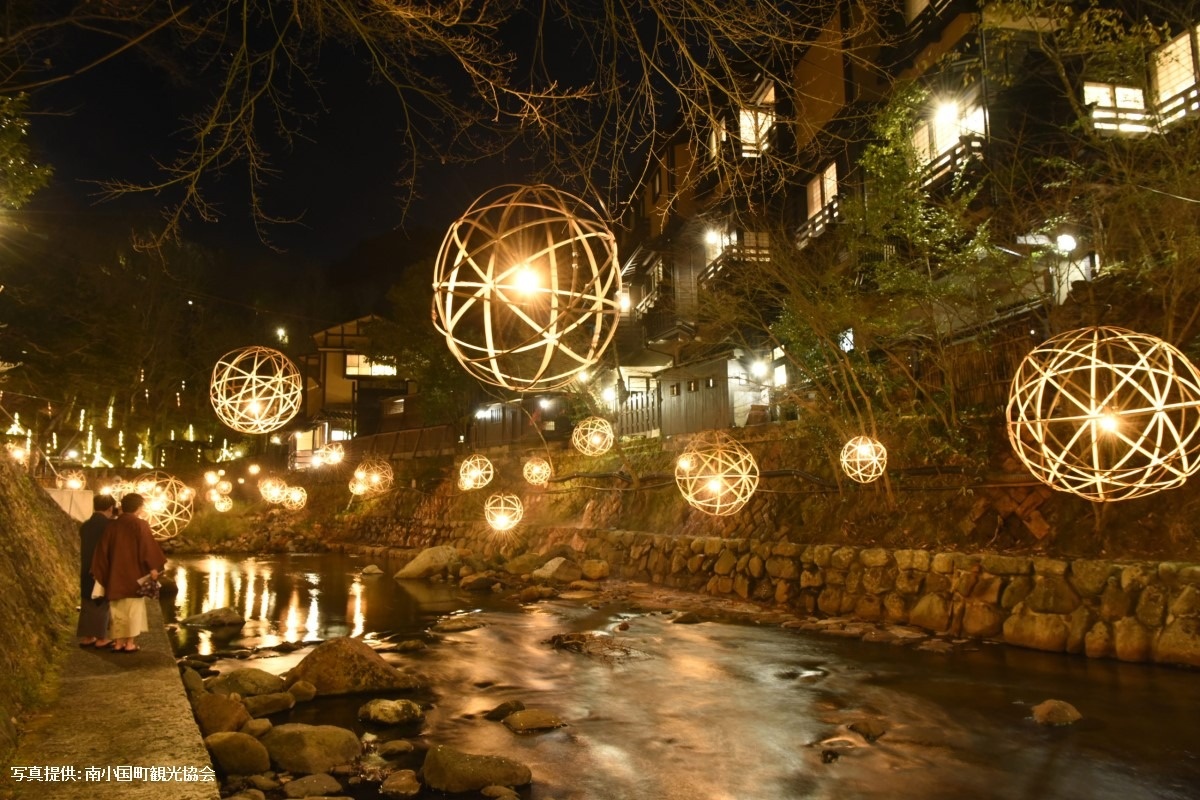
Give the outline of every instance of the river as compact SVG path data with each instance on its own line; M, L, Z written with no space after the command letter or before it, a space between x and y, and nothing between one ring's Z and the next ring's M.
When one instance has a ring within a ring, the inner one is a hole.
M535 782L521 794L530 800L852 800L856 798L1041 798L1128 800L1200 797L1200 672L1036 652L983 643L962 645L946 654L799 632L767 624L727 620L680 626L652 610L655 589L602 605L593 599L554 600L524 607L489 594L468 596L445 584L393 580L394 566L380 562L384 575L360 576L363 558L322 554L241 559L220 557L174 558L166 573L179 584L179 595L163 601L168 620L223 606L234 606L249 620L243 629L220 635L180 628L173 633L177 654L211 653L224 648L312 642L348 634L376 642L421 638L430 643L423 651L384 658L428 678L430 689L417 698L430 708L418 739L474 752L510 756L531 766ZM535 736L517 736L482 713L510 698L554 712L569 724ZM367 731L354 717L360 698L319 698L271 720L335 724ZM622 658L595 658L550 647L545 640L564 632L612 633ZM1046 728L1031 722L1030 708L1051 697L1078 707L1084 719L1070 727ZM441 616L474 612L485 625L475 630L439 636L426 632ZM279 658L216 662L220 670L250 665L281 674L306 653L306 648ZM855 722L883 732L872 742L848 728ZM382 741L397 733L370 728Z

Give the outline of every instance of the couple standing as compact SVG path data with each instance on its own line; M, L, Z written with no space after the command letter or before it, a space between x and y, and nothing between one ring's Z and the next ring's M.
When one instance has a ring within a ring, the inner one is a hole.
M81 602L77 634L81 647L111 648L113 652L131 653L140 650L133 639L148 628L145 598L139 591L142 577L156 582L166 560L161 548L152 535L149 525L141 516L144 499L139 493L128 493L121 498L121 514L116 513L116 502L111 495L96 495L93 501L94 514L81 527ZM103 587L103 596L93 599L95 583Z

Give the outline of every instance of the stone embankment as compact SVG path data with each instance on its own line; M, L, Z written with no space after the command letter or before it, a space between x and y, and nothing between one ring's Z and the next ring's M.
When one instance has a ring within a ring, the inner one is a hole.
M460 551L464 568L446 574L459 579L501 563L516 551L565 558L577 565L602 561L611 577L714 595L752 600L798 614L917 626L932 632L999 641L1022 647L1128 661L1200 666L1200 565L938 552L922 549L887 549L571 528L529 528L519 548L472 523L443 523L435 527L396 528L387 538L391 547L344 544L342 548L392 558L440 544Z

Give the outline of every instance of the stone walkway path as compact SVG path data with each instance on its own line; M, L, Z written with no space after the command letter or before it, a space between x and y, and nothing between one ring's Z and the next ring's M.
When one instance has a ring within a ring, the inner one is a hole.
M169 798L181 800L218 800L218 783L212 779L212 765L191 712L157 602L148 604L150 631L137 638L142 652L126 654L75 648L61 668L57 697L45 711L28 720L8 773L0 783L16 797L42 800L129 800Z

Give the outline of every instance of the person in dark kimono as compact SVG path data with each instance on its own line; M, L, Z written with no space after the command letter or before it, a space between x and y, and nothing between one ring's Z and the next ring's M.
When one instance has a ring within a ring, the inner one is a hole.
M111 643L108 638L109 606L107 597L92 599L94 583L91 570L94 552L103 535L108 524L117 514L115 499L111 495L102 494L93 496L93 515L80 526L80 543L81 565L80 584L81 596L77 632L80 647L106 647Z
M148 629L145 599L138 594L139 580L147 576L156 581L165 564L166 558L159 544L153 537L148 523L141 517L145 499L138 493L129 493L121 498L121 515L109 523L93 557L92 576L105 587L110 606L110 633L113 640L112 651L130 653L140 650L134 641L136 636Z

